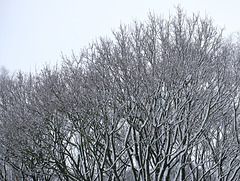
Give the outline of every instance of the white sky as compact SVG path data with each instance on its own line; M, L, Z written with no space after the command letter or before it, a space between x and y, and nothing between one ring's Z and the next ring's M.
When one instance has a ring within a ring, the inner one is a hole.
M157 14L168 17L169 13L175 13L174 5L176 6L180 3L190 16L192 12L198 13L199 11L203 16L207 14L215 20L215 24L226 28L226 33L229 34L232 32L240 31L240 1L238 0L145 0L0 0L0 67L3 66L12 72L20 69L26 72L33 71L40 68L47 63L54 65L57 61L61 63L61 52L70 57L72 50L77 54L79 53L81 48L87 45L100 36L109 36L112 29L117 29L120 23L128 24L135 20L146 20L149 11L153 11Z

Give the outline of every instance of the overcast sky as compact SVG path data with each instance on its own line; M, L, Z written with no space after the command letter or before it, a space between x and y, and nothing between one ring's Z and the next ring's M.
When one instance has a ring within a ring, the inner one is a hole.
M110 36L112 29L117 29L120 23L128 24L135 20L146 20L148 12L152 11L160 15L168 17L169 13L175 14L175 7L179 4L186 10L188 14L200 12L203 15L207 14L215 20L215 24L226 28L225 32L229 34L232 32L240 31L240 9L240 0L146 0L0 0L0 67L3 66L12 72L18 70L22 70L26 72L35 71L36 68L39 69L46 63L53 65L57 62L61 62L61 51L64 55L71 56L72 49L77 55L81 48L87 45L100 36Z

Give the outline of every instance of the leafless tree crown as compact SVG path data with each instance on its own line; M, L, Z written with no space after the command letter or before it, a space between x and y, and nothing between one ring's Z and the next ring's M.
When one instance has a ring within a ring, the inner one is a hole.
M163 19L155 15L149 15L149 19L144 23L136 22L131 26L120 25L119 30L113 32L114 39L102 38L81 51L79 56L73 54L71 58L63 56L63 62L61 67L50 68L46 67L40 73L32 74L17 73L11 76L5 69L0 69L0 180L11 181L29 180L38 181L42 180L51 181L59 180L72 181L106 181L120 181L124 180L135 181L165 181L169 180L194 181L208 181L212 180L227 181L240 181L240 122L239 118L240 110L239 104L240 74L240 47L238 43L223 38L221 29L213 25L212 20L208 18L203 19L197 15L189 17L179 7L175 16Z

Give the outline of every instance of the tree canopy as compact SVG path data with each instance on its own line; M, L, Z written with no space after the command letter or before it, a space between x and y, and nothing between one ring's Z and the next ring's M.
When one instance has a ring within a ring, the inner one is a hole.
M54 68L45 67L40 73L30 74L19 72L14 75L9 75L3 68L0 73L0 180L45 180L51 181L60 180L73 181L82 180L86 181L95 180L99 181L108 180L116 181L127 180L165 181L170 180L205 180L236 181L240 179L240 119L240 99L239 95L240 77L240 47L238 43L222 36L222 30L213 24L213 20L207 17L202 18L198 15L187 16L181 8L177 8L176 14L165 19L151 13L148 20L144 22L135 22L130 26L122 25L113 34L114 38L100 38L88 47L82 49L79 55L73 54L71 58L64 56L62 65Z

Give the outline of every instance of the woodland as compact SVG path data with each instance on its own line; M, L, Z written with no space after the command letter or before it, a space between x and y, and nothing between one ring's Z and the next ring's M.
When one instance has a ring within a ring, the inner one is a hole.
M240 50L239 37L224 37L222 29L214 24L212 19L208 17L201 17L197 14L187 15L183 9L177 8L176 13L166 19L150 12L148 20L142 22L136 21L129 25L120 25L118 30L112 32L112 38L100 38L81 50L79 54L73 53L70 57L63 55L61 65L50 67L46 66L40 71L36 73L25 73L20 71L10 75L6 69L2 68L0 74L0 180L7 181L160 181L240 181Z

